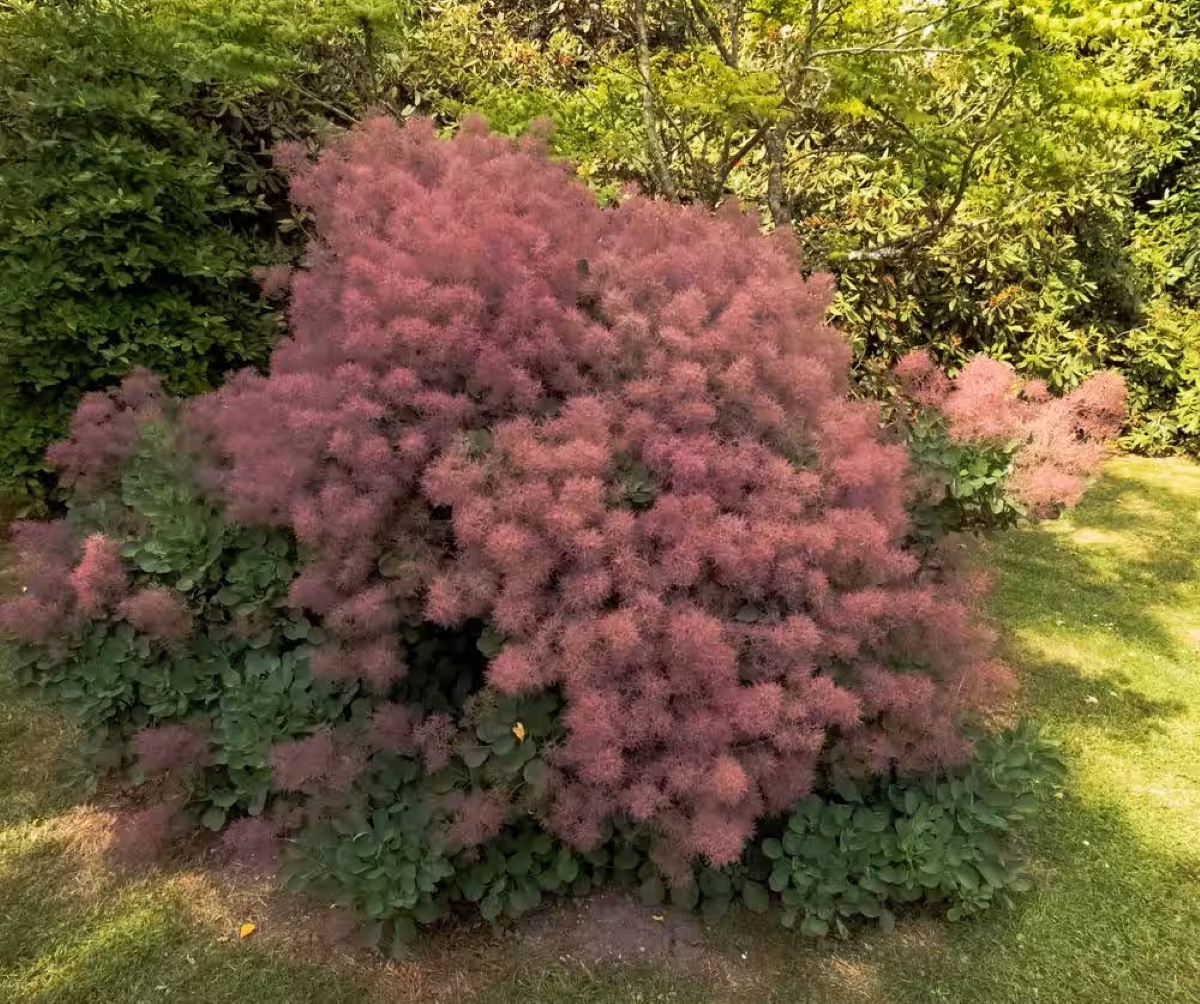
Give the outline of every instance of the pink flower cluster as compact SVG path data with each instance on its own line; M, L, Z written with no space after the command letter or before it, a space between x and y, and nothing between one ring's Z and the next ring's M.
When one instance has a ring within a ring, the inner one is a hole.
M64 521L46 522L19 522L13 525L11 535L22 585L21 594L0 604L0 637L36 644L52 644L69 630L75 603L72 576L79 558L69 528Z
M128 582L122 561L119 543L101 534L93 534L84 541L83 557L72 573L70 579L79 608L88 616L98 616L112 609L128 591Z
M17 523L11 532L18 557L18 566L24 581L21 595L0 604L0 636L33 644L48 644L65 640L82 616L97 617L112 611L128 592L128 583L117 542L101 534L94 534L84 539L81 557L77 557L69 527L62 521L50 523Z
M347 791L362 772L364 766L359 751L352 747L339 745L328 732L318 732L303 738L277 744L271 749L271 764L276 785L281 789L316 794Z
M163 414L164 396L158 378L147 370L137 367L114 392L92 392L83 397L72 418L67 438L51 446L47 453L47 460L60 470L62 481L81 496L90 497L113 485L118 477L123 463L135 450L141 425Z
M179 643L192 632L192 618L181 595L164 587L147 587L132 592L118 541L97 532L84 538L81 549L74 544L71 530L65 520L45 523L26 522L14 524L12 533L19 569L24 580L22 594L0 604L0 636L32 644L67 642L83 619L114 616L156 640ZM74 448L75 443L68 440L67 447Z
M449 143L436 139L429 123L374 119L351 131L313 164L289 152L296 200L312 211L320 236L291 282L291 336L275 352L269 377L245 372L193 406L190 422L220 460L215 476L234 520L290 527L311 557L291 588L291 602L318 615L339 640L313 662L319 673L363 678L381 693L406 671L397 625L423 618L448 626L486 618L507 640L489 669L489 686L511 694L558 686L565 698L566 740L552 752L547 824L581 847L596 841L603 819L618 813L646 822L660 836L656 858L669 875L696 853L719 865L736 859L761 814L780 811L811 789L818 766L830 757L878 771L895 762L913 768L964 755L959 720L1003 689L1008 676L955 585L917 581L915 559L905 551L906 454L880 439L876 409L847 398L847 347L823 321L829 279L802 280L786 247L758 235L755 221L731 209L722 217L636 198L605 211L531 140L516 147L471 122ZM445 759L454 724L390 711L373 722L377 741L417 745L433 770ZM275 751L275 770L286 786L307 786L333 770L335 748L320 736ZM495 827L493 804L465 807L458 836L467 841Z
M119 612L122 618L138 630L156 639L167 641L181 641L189 636L192 630L192 617L182 597L177 593L164 587L148 587L133 593L119 605Z
M1036 516L1052 515L1080 500L1089 477L1096 472L1125 418L1125 386L1119 375L1109 372L1093 375L1063 397L1051 397L1043 381L1022 381L1009 365L978 355L953 378L946 377L926 351L916 351L904 357L894 369L903 393L917 406L941 411L947 418L951 435L962 441L1017 445L1012 478L1012 492Z

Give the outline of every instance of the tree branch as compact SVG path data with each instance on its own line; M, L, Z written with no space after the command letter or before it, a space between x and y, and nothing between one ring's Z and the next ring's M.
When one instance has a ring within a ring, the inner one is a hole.
M632 0L631 6L637 37L637 55L642 103L643 122L647 137L647 148L662 194L671 201L676 199L676 188L665 154L659 133L657 113L651 81L650 52L648 38L646 12L646 0Z
M766 149L768 164L767 187L767 204L774 225L777 229L791 224L790 213L785 205L783 178L783 161L785 141L785 126L780 122L773 125L766 135Z
M810 0L808 24L802 48L803 54L803 62L808 64L812 52L817 32L821 26L821 0ZM826 17L830 16L827 11Z
M971 180L973 164L978 154L998 142L999 134L985 140L1000 113L1008 103L1019 79L1016 73L999 97L981 131L981 135L970 148L961 165L958 180L949 203L935 214L930 206L931 224L915 231L900 240L869 249L852 250L845 255L847 261L889 261L902 258L936 240L948 227L962 202Z
M730 43L729 48L732 60L730 65L736 68L740 58L740 32L744 0L730 0L728 13L730 36Z
M697 19L704 28L723 62L730 67L737 67L737 55L726 45L725 40L715 19L706 5L705 0L690 0L690 6Z
M717 172L713 187L713 202L717 200L724 191L725 184L728 179L729 175L742 159L769 134L770 126L764 125L754 132L744 143L731 153L725 155Z

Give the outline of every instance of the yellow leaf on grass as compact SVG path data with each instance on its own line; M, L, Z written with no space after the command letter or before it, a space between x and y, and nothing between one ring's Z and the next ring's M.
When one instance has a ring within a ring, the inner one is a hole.
M239 938L245 938L254 933L256 929L256 924L249 922L245 922L240 925L237 932Z
M523 724L519 721L512 726L512 731L518 742L522 742L526 735L526 730Z

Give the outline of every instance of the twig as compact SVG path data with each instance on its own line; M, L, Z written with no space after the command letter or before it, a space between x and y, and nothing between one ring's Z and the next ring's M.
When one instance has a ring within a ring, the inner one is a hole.
M325 100L298 83L292 84L299 93L318 106L333 113L351 125L357 125L360 120L352 114Z
M718 24L706 5L704 0L690 0L690 6L697 19L703 27L717 50L723 62L730 67L737 67L737 55L726 45Z
M873 45L869 46L834 48L813 51L810 58L820 58L839 55L858 55L871 54L888 56L919 53L926 54L962 54L968 51L964 49L932 46L898 46Z
M912 35L921 33L940 23L983 6L990 0L976 0L976 2L952 9L941 15L921 24L905 30L884 41L868 46L853 48L822 50L812 52L813 57L835 54L863 54L883 48L893 47L899 42Z

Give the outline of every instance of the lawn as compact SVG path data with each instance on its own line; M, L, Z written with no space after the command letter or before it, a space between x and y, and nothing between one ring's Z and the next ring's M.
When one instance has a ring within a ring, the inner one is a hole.
M846 943L812 944L742 914L711 930L610 902L591 907L583 922L570 905L529 921L520 933L496 936L480 928L431 939L418 959L388 966L317 943L312 914L274 900L260 884L215 877L199 854L149 875L122 878L105 867L101 853L108 816L102 798L84 804L57 780L57 763L72 739L63 723L14 694L6 681L0 694L0 1001L26 1004L163 1001L314 1004L339 1001L672 1002L762 1001L885 1004L1143 1004L1200 1001L1200 471L1183 460L1115 460L1072 518L1007 535L989 548L998 573L992 609L1023 683L1023 710L1062 737L1073 768L1069 794L1049 805L1027 841L1039 884L1012 909L957 925L911 917L889 935L865 933ZM256 933L240 941L234 930L245 919L259 924Z

